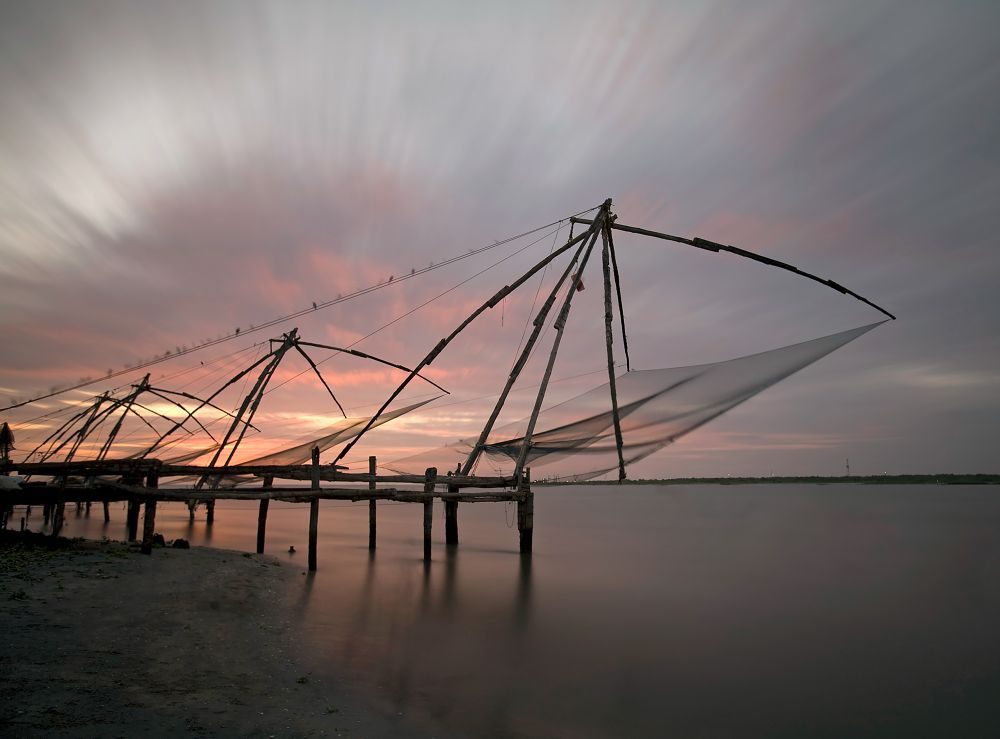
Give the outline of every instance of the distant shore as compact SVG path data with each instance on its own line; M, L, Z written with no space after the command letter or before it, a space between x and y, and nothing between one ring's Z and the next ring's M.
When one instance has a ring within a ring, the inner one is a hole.
M917 485L921 484L942 485L971 485L1000 484L1000 474L931 474L903 475L838 476L779 476L757 477L711 477L644 479L626 479L620 484L633 485L677 485L704 484L727 485L754 484L828 484ZM579 482L534 480L533 485L598 485L619 484L616 480L587 481Z
M304 670L297 651L297 620L292 602L304 579L298 568L282 567L273 559L231 551L207 549L157 549L147 557L125 543L58 539L0 531L0 690L5 698L0 714L0 734L22 736L122 737L143 736L399 736L408 734L396 721L375 711L341 686L331 685Z

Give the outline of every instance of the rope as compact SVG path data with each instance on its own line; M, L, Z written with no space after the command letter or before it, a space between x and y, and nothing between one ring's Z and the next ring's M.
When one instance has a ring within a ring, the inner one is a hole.
M319 303L313 303L310 307L271 319L246 330L237 329L232 333L216 339L186 347L182 347L181 351L140 363L128 368L111 373L99 378L82 382L0 408L0 412L11 410L109 379L125 375L182 356L229 341L239 336L256 332L387 287L465 259L472 257L558 224L567 219L563 218L473 250L446 259L410 273L390 282L378 283L355 291L347 295ZM594 206L568 217L573 218L594 210L600 206Z
M350 344L345 348L351 348L420 310L508 260L524 252L546 238L550 234L546 233L541 237L465 279L408 311L400 315ZM310 371L312 368L307 368L266 391L269 394ZM318 366L336 357L340 353L336 353L316 363Z

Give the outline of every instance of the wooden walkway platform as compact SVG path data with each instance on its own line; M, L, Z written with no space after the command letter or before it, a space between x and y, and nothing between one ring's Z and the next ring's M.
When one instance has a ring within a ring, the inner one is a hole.
M458 546L458 503L516 502L518 510L519 547L522 554L531 554L533 531L533 497L528 469L519 480L512 477L482 477L471 475L438 475L436 468L428 468L424 475L376 474L376 457L369 457L369 473L350 473L335 465L320 465L318 451L314 451L311 465L237 465L222 467L165 464L158 460L125 460L8 464L0 465L0 474L16 474L45 480L24 482L21 488L2 492L3 526L7 527L9 514L14 505L43 506L46 523L51 519L53 535L58 535L62 528L66 503L103 503L105 520L109 520L109 503L127 501L128 541L137 541L140 507L143 511L142 552L149 554L152 550L157 502L162 501L187 502L192 510L198 502L206 503L208 524L214 522L214 503L218 500L258 500L257 553L264 552L269 501L310 504L308 569L317 569L317 541L320 500L369 501L369 549L376 549L376 501L391 501L423 504L424 559L430 562L434 499L441 499L445 505L446 545ZM233 487L231 478L259 478L261 487ZM287 483L308 481L308 486ZM229 477L230 487L222 487Z

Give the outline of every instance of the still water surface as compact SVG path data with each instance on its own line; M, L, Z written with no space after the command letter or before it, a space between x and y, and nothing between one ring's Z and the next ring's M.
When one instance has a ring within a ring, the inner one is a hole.
M536 487L535 554L529 559L518 556L514 508L498 503L459 506L461 546L450 553L443 543L443 509L436 503L434 561L426 568L422 560L422 505L379 503L378 551L371 557L367 548L367 504L323 503L320 516L319 572L304 578L289 610L299 622L315 673L357 688L384 710L404 715L404 725L445 736L606 737L1000 736L1000 486L745 485L739 486ZM183 505L160 505L156 526L168 539L182 536L197 544L254 551L257 504L219 503L214 527L206 528L202 511L192 527ZM308 506L272 503L268 525L268 553L305 570ZM106 529L97 508L90 518L75 518L70 507L66 535L123 538L124 511L115 510Z

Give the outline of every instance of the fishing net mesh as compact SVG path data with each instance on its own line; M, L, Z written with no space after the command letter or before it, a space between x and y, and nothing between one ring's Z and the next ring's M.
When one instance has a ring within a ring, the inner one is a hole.
M683 367L631 371L616 378L624 463L636 463L787 377L878 326L881 322L800 343L720 362ZM603 384L540 412L526 459L534 478L573 481L595 479L618 469L618 456L609 383ZM497 427L491 432L479 463L480 474L510 474L524 444L528 420L523 420ZM399 473L421 474L430 466L449 471L466 459L476 443L475 436L382 465Z

